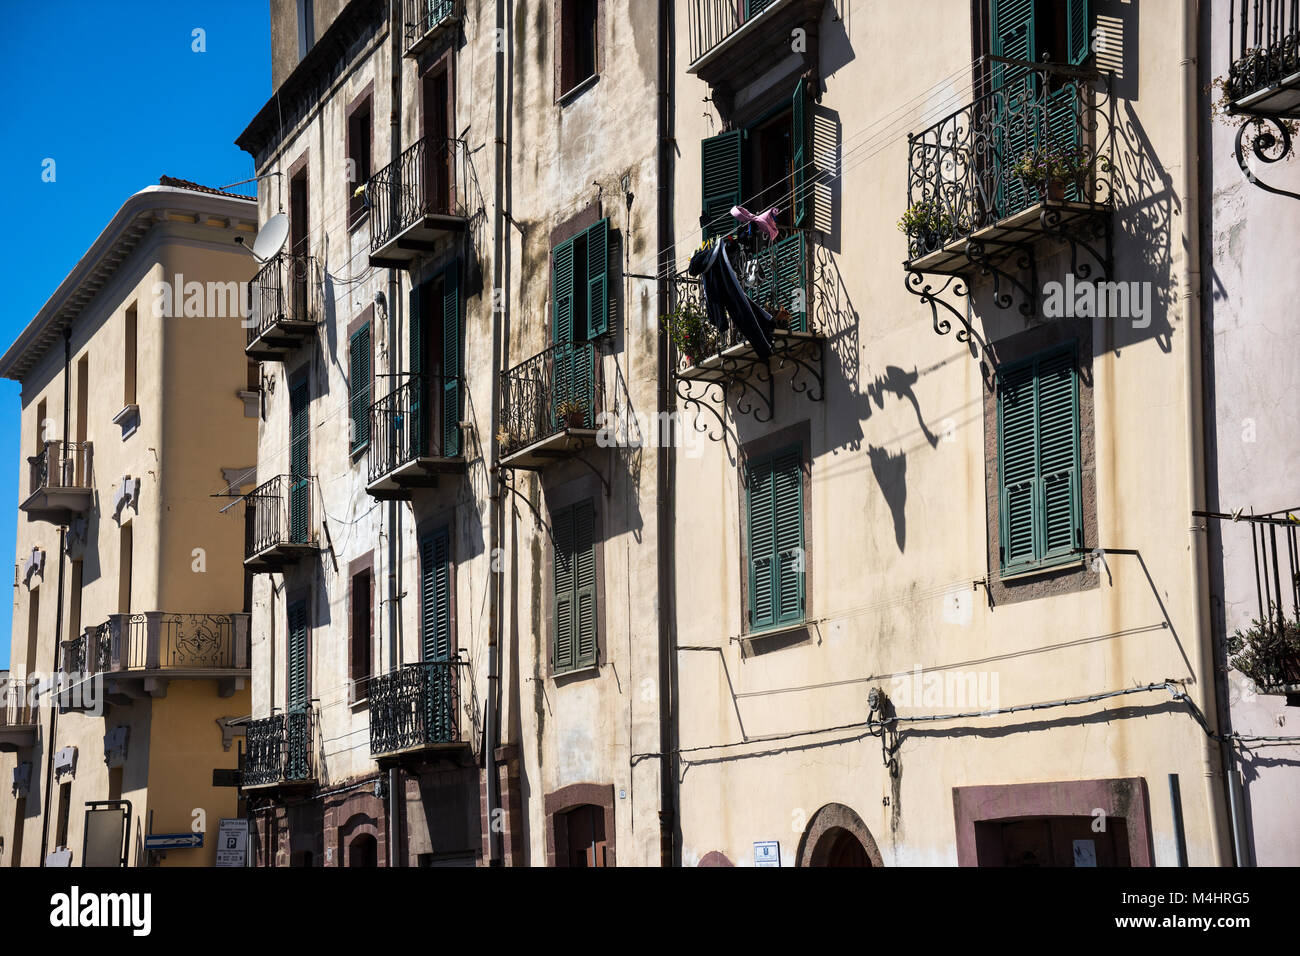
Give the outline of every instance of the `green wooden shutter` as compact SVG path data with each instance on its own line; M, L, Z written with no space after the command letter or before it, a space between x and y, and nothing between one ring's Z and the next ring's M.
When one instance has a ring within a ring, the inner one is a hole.
M1091 26L1092 22L1090 6L1090 0L1066 0L1067 40L1068 45L1067 56L1068 62L1073 65L1081 65L1091 52Z
M792 101L792 112L791 129L793 156L792 165L793 169L794 223L796 227L805 227L809 225L811 205L810 186L811 139L809 124L808 84L806 79L799 78Z
M597 601L595 555L594 550L594 504L589 500L573 507L574 586L574 631L576 643L574 666L579 667L594 666L597 662L597 629L596 606Z
M349 390L350 414L353 425L351 451L355 452L366 445L370 438L371 374L371 331L368 322L352 335L350 341Z
M1042 558L1047 559L1074 552L1082 546L1077 389L1074 351L1070 349L1049 354L1038 361L1036 375L1038 398L1040 539L1042 543Z
M776 619L775 599L776 583L776 534L773 498L773 483L772 460L768 458L751 464L748 470L748 489L749 611L751 631L772 627Z
M772 464L774 547L774 560L776 569L775 624L779 626L798 622L804 617L804 594L803 509L801 449L796 449L776 455Z
M442 457L453 458L460 456L460 444L461 396L460 383L462 367L461 361L460 260L456 259L447 266L443 274L443 444Z
M555 625L552 652L552 668L556 671L571 670L574 666L576 646L575 623L575 601L574 597L576 574L574 555L574 509L567 508L552 515L554 546L553 588L555 610Z
M608 274L609 270L609 221L606 217L586 231L587 265L587 338L591 339L604 334L609 330L610 311Z
M420 552L421 572L421 641L422 659L427 662L444 662L451 659L451 594L450 529L442 529L422 539Z
M575 239L570 239L555 247L553 253L552 300L553 342L557 344L573 341L574 321L574 275Z
M1036 554L1035 521L1036 479L1037 475L1035 393L1033 365L1029 363L1009 371L999 379L998 403L1000 500L999 505L999 523L1002 568L1008 569L1033 562Z
M309 391L306 377L290 388L290 464L288 514L288 541L295 543L306 543L309 539L308 517L310 504Z
M745 0L746 10L746 18L747 20L756 16L776 1L774 0Z
M1036 198L1012 171L1022 156L1036 144L1037 126L1032 108L1024 104L1035 97L1035 78L1026 68L994 61L991 70L993 88L1002 91L994 103L994 141L999 169L999 178L993 219L1004 218L1024 209ZM1037 42L1034 15L1035 0L991 0L992 55L1029 62L1036 60Z
M309 703L307 606L306 601L298 601L288 606L287 613L287 701L289 713L297 713L307 711Z
M705 239L728 234L734 228L735 222L730 215L731 208L742 203L744 186L744 130L735 130L702 141L702 224Z
M409 405L407 421L400 421L394 417L394 428L407 427L408 452L417 457L423 456L427 429L423 426L428 404L425 400L426 386L422 378L425 374L426 332L423 310L431 296L426 284L413 286L410 292L408 321L409 335L408 371L409 375ZM402 446L395 433L393 437L395 449Z

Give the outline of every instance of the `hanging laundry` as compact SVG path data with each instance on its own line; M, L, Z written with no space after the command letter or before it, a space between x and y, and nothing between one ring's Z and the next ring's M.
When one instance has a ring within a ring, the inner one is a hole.
M728 243L721 240L696 252L692 258L688 268L689 274L700 278L708 317L719 332L725 334L729 323L750 343L759 357L765 360L772 356L773 320L767 312L753 302L743 289L729 256L725 253Z
M737 206L732 208L731 215L740 222L755 225L765 234L770 241L774 241L779 233L775 220L779 212L778 208L774 207L757 216L751 213L743 207Z

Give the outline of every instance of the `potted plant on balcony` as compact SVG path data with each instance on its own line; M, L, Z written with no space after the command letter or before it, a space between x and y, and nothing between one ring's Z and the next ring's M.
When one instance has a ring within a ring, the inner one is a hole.
M1026 151L1012 168L1012 172L1028 188L1039 193L1052 202L1066 200L1067 189L1073 184L1079 197L1087 195L1088 180L1094 169L1104 172L1110 172L1111 164L1106 156L1092 156L1089 150L1081 146L1067 148L1055 147L1042 147Z
M557 411L559 417L570 428L587 428L587 402L577 399L565 399L558 404Z
M670 341L684 357L688 365L694 365L696 361L717 351L716 334L700 304L693 300L686 300L681 303L675 311L664 317Z
M1287 619L1272 607L1268 620L1253 620L1247 628L1237 630L1226 642L1230 665L1252 681L1261 693L1282 693L1284 688L1300 685L1300 618Z
M908 235L912 242L914 254L920 255L937 250L952 239L969 230L967 221L953 213L947 204L937 198L929 198L912 203L898 222L898 229Z

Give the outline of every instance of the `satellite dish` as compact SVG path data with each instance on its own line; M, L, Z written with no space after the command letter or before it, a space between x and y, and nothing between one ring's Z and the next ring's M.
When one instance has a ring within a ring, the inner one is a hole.
M289 221L287 215L283 213L279 213L268 220L259 232L252 246L252 254L260 261L265 261L276 255L283 247L289 235Z

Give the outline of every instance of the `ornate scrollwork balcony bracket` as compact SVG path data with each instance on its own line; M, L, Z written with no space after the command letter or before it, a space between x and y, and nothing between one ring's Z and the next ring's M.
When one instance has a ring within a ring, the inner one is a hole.
M1259 162L1266 164L1276 163L1290 155L1293 143L1287 123L1271 117L1252 117L1245 120L1239 128L1235 138L1235 157L1245 179L1264 191L1300 200L1300 194L1275 187L1260 180L1250 168L1246 154L1247 147ZM1256 132L1248 144L1246 138L1247 131L1252 128Z

